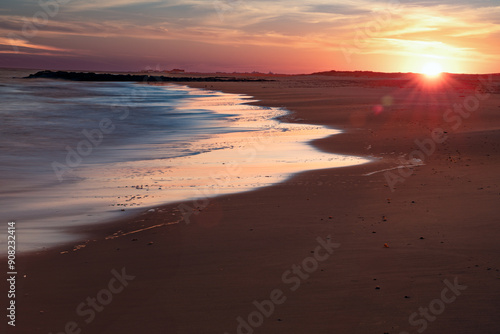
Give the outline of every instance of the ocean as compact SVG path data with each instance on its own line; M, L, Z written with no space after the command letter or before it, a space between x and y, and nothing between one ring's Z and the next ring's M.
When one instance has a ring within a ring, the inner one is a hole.
M253 100L250 96L231 94L170 84L159 85L123 82L78 82L38 79L11 78L20 72L3 70L0 74L0 192L1 222L15 221L17 226L18 248L22 251L32 251L75 240L82 237L69 232L73 227L116 219L126 214L163 204L252 190L284 181L295 173L307 170L345 166L366 163L366 159L320 152L307 143L313 140L335 134L340 131L320 126L278 122L277 118L289 112L283 109L263 107L247 104Z

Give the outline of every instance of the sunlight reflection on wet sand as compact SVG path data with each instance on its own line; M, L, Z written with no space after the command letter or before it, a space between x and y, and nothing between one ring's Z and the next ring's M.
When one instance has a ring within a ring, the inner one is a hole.
M339 131L320 126L301 124L282 123L274 118L287 114L285 110L274 108L265 108L244 104L253 100L241 95L217 93L217 97L188 99L179 109L209 109L222 114L230 114L230 131L190 143L192 151L203 153L176 158L141 160L102 164L94 164L72 170L72 175L83 181L72 183L64 183L57 187L57 191L36 191L21 200L30 202L30 213L23 215L23 250L32 250L75 239L75 235L62 232L62 228L66 228L118 218L129 212L163 204L252 190L284 181L295 173L309 170L349 166L366 163L369 159L320 152L309 145L310 141L339 133ZM203 94L203 90L193 90L198 95ZM161 148L161 144L154 144L155 149ZM132 149L137 150L139 143ZM147 144L142 149L149 149Z

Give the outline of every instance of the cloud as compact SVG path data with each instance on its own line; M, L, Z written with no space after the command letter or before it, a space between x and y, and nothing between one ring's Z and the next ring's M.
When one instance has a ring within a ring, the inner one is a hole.
M500 51L492 42L497 41L500 30L500 5L488 0L400 1L400 9L388 12L389 0L312 0L305 2L297 0L166 0L160 1L142 0L74 0L60 6L58 14L50 18L47 24L37 26L36 42L26 38L27 43L23 52L35 54L39 50L93 55L117 52L116 57L126 57L125 46L142 41L145 48L153 49L160 43L171 44L175 41L187 41L201 45L236 47L255 46L261 49L270 47L336 52L343 43L352 44L357 33L365 31L367 24L379 25L377 32L370 35L360 53L366 55L372 54L431 55L436 57L490 59ZM19 0L2 0L6 4L0 12L0 37L12 33L22 36L22 28L41 8L37 1ZM80 47L74 44L75 39L82 43ZM231 56L222 53L222 58Z
M476 55L473 48L452 46L446 43L434 41L411 40L403 39L397 39L382 38L378 39L373 39L374 43L379 44L375 49L387 48L387 44L393 46L388 50L392 50L391 54L408 54L432 57L445 59L446 58L453 58L468 59L471 55Z
M445 5L457 6L461 6L474 8L491 7L494 1L490 0L476 0L472 1L468 0L442 0L438 1L430 0L414 0L409 3L405 1L400 1L406 5L409 5L421 7L433 7Z
M28 41L19 39L9 38L0 37L0 49L4 53L10 52L11 53L16 53L21 50L24 53L36 53L40 51L40 50L45 51L52 51L57 52L70 53L71 50L64 49L46 45L35 44Z
M367 15L371 13L371 11L366 9L354 6L341 4L317 4L315 5L310 5L308 10L309 12L320 13L334 14L343 15Z

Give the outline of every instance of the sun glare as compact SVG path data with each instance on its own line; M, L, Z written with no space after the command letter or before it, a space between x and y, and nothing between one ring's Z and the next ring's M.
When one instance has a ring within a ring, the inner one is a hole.
M427 63L423 66L422 71L423 74L429 77L435 77L439 76L442 72L442 68L440 64L432 62L428 62L430 63Z

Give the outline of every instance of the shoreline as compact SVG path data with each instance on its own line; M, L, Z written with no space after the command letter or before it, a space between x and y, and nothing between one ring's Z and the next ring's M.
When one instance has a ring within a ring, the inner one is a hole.
M463 88L454 96L443 96L431 91L411 100L411 88L378 87L368 88L338 87L335 78L286 77L271 83L209 83L185 83L189 86L254 96L265 107L283 106L294 113L287 118L291 121L333 126L345 132L311 143L320 150L359 156L361 152L386 158L365 165L303 172L282 183L250 192L216 197L192 217L190 224L165 225L112 239L104 239L119 229L125 233L174 221L180 216L175 205L162 206L163 212L147 212L124 221L112 223L94 231L92 241L77 251L61 254L62 248L21 257L21 272L27 273L19 288L29 295L20 296L19 316L32 321L21 324L24 332L60 330L73 318L83 329L94 333L151 331L222 333L236 331L239 316L246 319L256 308L252 301L272 300L270 292L280 288L287 300L275 304L274 312L256 330L275 333L341 332L350 333L416 331L426 325L427 333L498 332L499 250L497 239L500 229L496 222L499 185L496 174L500 162L497 156L500 122L497 118L499 95L494 93L481 105L481 113L474 114L456 131L447 128L449 139L436 146L435 151L391 192L383 175L362 176L367 173L395 166L398 156L416 151L415 139L426 140L434 128L452 125L437 119L434 113L465 99L476 87ZM123 268L136 277L121 294L89 323L75 313L75 307L88 296L95 296L111 277L110 270ZM293 264L301 264L315 252L318 238L328 238L341 245L302 280L294 292L281 277ZM467 288L432 321L420 316L418 325L410 324L407 317L438 298L444 287L455 279ZM377 114L373 109L386 96L392 96L394 104ZM60 291L56 300L50 291Z
M97 159L74 172L59 159L56 174L60 181L68 181L53 188L47 186L37 193L26 192L21 195L25 200L19 207L31 206L32 210L28 216L23 209L14 210L14 205L4 218L16 217L19 221L18 232L23 235L24 242L19 245L18 253L37 252L57 245L76 242L73 231L78 231L86 226L122 220L125 212L133 209L134 213L151 210L163 205L193 200L204 201L219 195L250 191L282 182L296 172L365 163L369 160L360 157L325 154L306 143L311 140L337 134L337 130L321 126L278 122L278 118L284 116L289 111L269 107L259 108L248 103L254 101L251 97L243 94L231 94L168 83L161 85L138 86L144 93L143 108L148 108L148 96L154 95L158 104L171 105L169 95L173 92L188 93L183 100L175 100L175 113L180 113L184 110L190 113L201 112L214 115L212 122L205 125L208 133L197 137L198 130L189 138L181 128L177 130L166 129L164 141L171 141L170 131L175 132L187 144L182 152L174 145L167 144L161 145L157 138L153 142L132 136L136 148L127 149L127 145L102 147L110 157L105 161ZM118 90L121 86L113 89L121 96L137 84L131 83L126 91ZM81 200L79 206L67 200L65 194ZM112 158L113 151L117 151L131 159ZM73 89L88 89L85 83L77 83ZM81 179L77 184L69 184L68 178ZM169 123L169 118L158 118L157 122ZM110 127L119 129L120 124L118 119ZM105 146L109 141L118 142L118 138L106 138ZM66 204L73 205L71 209L62 210ZM36 83L51 86L51 81ZM86 146L92 147L94 142L87 141ZM166 96L163 101L160 97L163 90ZM42 197L50 198L44 203ZM41 230L38 225L48 228ZM153 153L146 153L150 148ZM36 235L42 231L41 237Z

